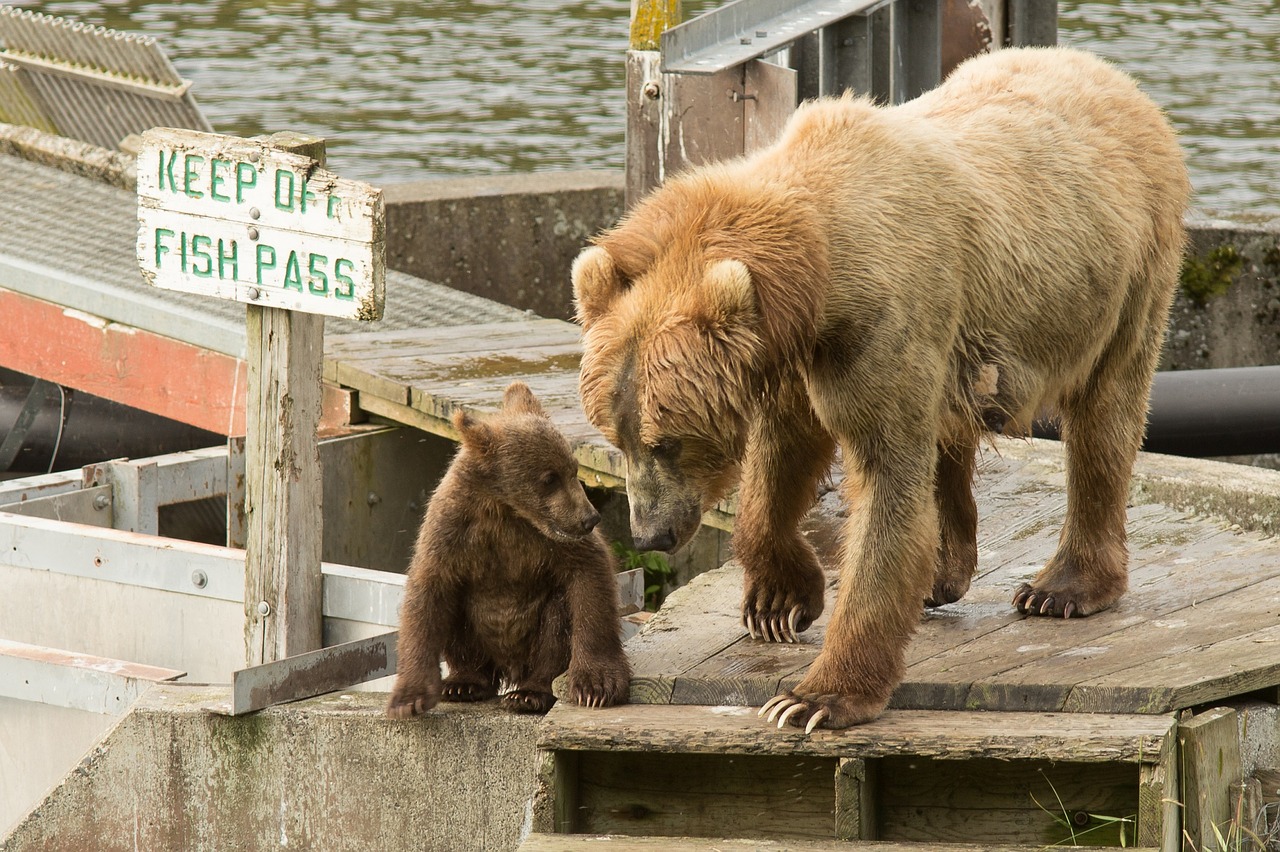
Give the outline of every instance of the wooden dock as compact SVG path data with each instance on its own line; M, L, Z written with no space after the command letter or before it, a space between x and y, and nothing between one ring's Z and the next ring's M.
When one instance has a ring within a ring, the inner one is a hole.
M1153 457L1141 459L1128 520L1132 587L1116 608L1081 620L1024 618L1009 605L1015 588L1038 571L1054 550L1065 511L1065 458L1056 442L1003 440L982 452L978 467L979 569L971 591L959 602L925 612L908 653L909 669L883 719L844 732L777 730L756 717L753 708L800 679L819 651L830 610L792 646L750 640L740 623L741 569L731 562L676 591L628 647L635 670L631 706L592 712L561 703L547 716L539 746L544 750L543 811L525 848L589 848L607 834L618 848L827 848L830 841L874 840L901 842L903 850L977 842L985 850L1063 843L1178 849L1183 828L1207 836L1229 806L1226 789L1240 774L1234 710L1198 712L1247 695L1275 700L1280 679L1280 542L1274 538L1276 482L1237 501L1246 508L1194 514L1165 503L1221 509L1236 467ZM620 488L626 473L621 457L585 420L578 402L579 331L568 323L535 319L464 327L355 334L329 340L324 378L358 393L362 410L452 438L449 416L459 407L493 411L510 380L527 381L572 442L587 483ZM828 566L834 566L843 509L834 489L811 512L804 529ZM730 530L735 501L730 497L705 521ZM837 576L832 571L827 587L833 600Z

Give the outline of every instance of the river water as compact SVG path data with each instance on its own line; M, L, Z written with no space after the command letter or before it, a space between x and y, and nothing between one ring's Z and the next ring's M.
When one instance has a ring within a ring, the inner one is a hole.
M327 137L330 167L344 176L385 184L437 177L574 168L622 168L624 113L622 82L630 0L230 0L109 0L18 3L27 8L157 37L183 75L195 81L194 93L217 130L241 136L286 129ZM1274 0L1194 2L1061 2L1060 42L1096 51L1131 72L1169 113L1184 138L1199 208L1207 214L1265 218L1280 217L1280 13ZM717 4L685 0L686 17Z

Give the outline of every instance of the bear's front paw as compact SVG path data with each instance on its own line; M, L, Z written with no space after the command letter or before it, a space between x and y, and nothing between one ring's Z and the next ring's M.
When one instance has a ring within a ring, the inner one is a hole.
M806 735L817 728L840 729L872 721L882 713L886 702L859 698L854 696L835 694L801 694L797 692L787 692L774 697L758 710L758 716L765 717L770 724L776 721L779 729L789 724L796 727L804 726Z
M817 580L799 588L783 589L764 582L750 583L744 592L741 622L751 637L777 643L795 643L799 641L798 634L808 628L822 613L824 604L823 595L825 582L821 571L815 571L816 577L804 580Z
M396 689L391 696L386 711L387 716L394 719L406 719L425 713L434 707L439 701L439 695L428 690L406 690Z
M502 695L502 706L510 712L526 714L546 714L557 701L552 693L539 690L527 689L516 689Z
M600 708L625 703L629 700L629 673L623 668L604 666L591 669L570 669L568 676L568 695L578 705L595 708Z

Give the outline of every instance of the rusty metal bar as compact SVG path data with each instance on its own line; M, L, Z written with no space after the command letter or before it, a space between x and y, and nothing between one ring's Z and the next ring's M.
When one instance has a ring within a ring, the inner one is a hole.
M381 635L316 650L240 670L233 673L230 715L239 715L337 690L395 673L397 660L396 647L398 630Z

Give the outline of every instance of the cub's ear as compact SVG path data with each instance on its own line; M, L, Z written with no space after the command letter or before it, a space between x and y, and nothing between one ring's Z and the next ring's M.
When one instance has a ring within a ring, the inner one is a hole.
M721 325L736 321L748 320L756 316L755 293L750 272L745 264L738 260L731 259L710 262L705 270L701 298L695 315L708 325Z
M492 447L496 441L496 433L492 426L476 417L470 411L458 410L452 415L452 422L455 428L460 433L462 446L477 450L482 453L487 453Z
M571 273L575 301L577 321L585 327L603 314L610 304L626 287L626 283L614 260L602 246L592 246L583 250L573 262Z
M546 413L526 383L514 381L505 389L502 405L503 411L509 413L519 413L530 414L546 418Z

